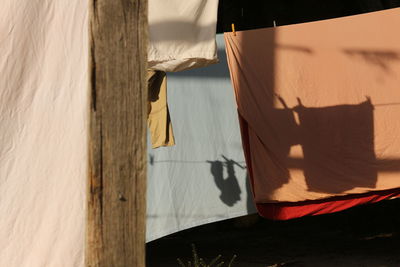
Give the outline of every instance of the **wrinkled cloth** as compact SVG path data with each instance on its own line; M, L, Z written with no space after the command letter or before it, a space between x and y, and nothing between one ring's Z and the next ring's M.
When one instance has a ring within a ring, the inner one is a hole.
M256 212L253 201L242 149L234 96L227 66L223 35L217 35L217 41L220 63L205 68L201 68L180 72L168 73L168 103L171 116L174 125L173 129L177 144L171 147L162 147L155 149L151 149L151 138L149 133L148 140L148 148L147 211L146 240L150 241L178 231L205 224L237 217Z
M162 146L172 146L175 144L173 132L172 125L169 112L167 102L167 77L165 72L159 71L153 71L149 70L148 73L148 118L147 120L149 129L151 134L151 138L152 148L156 148Z
M0 266L37 267L84 267L85 248L86 190L88 168L88 136L90 92L88 86L88 1L40 0L5 0L1 2L0 15L0 213ZM240 136L226 64L216 64L207 68L174 73L168 81L171 86L171 117L180 122L174 129L174 134L179 137L179 146L155 149L148 145L150 157L148 172L148 183L146 240L150 241L187 228L244 215L255 210L248 201L245 170L236 165L229 168L234 170L240 190L235 190L236 195L230 195L232 172L227 183L215 182L227 177L226 173L215 177L210 173L211 163L206 161L225 162L224 156L243 165L243 156L240 144ZM228 166L222 166L225 172Z
M0 11L0 196L0 266L21 267L59 267L84 266L84 258L86 203L86 191L88 152L88 117L89 103L88 80L88 27L87 18L88 10L87 1L73 0L69 1L61 0L44 1L40 0L2 0Z
M260 203L293 202L323 199L335 196L372 192L400 187L400 81L400 35L396 33L400 24L400 8L323 21L265 29L251 30L225 34L226 46L232 81L235 91L247 165L251 173L255 202Z
M215 40L218 5L218 0L192 0L188 1L176 0L150 0L148 16L149 26L148 65L150 69L165 71L180 71L199 67L203 67L218 62L217 55L217 49Z

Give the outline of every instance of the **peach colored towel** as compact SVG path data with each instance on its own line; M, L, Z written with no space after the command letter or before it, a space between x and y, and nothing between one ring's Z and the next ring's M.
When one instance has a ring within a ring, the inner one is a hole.
M400 187L400 35L398 29L400 22L400 8L348 17L281 27L246 31L224 34L231 76L236 96L247 163L252 172L253 187L256 203L266 203L287 201L291 202L320 199L341 195L363 193Z

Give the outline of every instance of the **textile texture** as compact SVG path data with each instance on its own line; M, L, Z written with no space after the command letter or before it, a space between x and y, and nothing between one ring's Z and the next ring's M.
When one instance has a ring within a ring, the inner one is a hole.
M400 19L400 8L323 21L271 28L245 31L225 34L229 66L236 97L247 165L251 173L256 204L307 201L393 189L400 187L400 109L400 36L396 34Z
M147 224L147 240L150 241L174 232L209 223L254 213L256 212L252 197L241 143L239 126L224 48L223 35L217 35L218 53L220 63L206 67L168 74L168 102L171 119L174 124L174 135L176 139L176 145L171 147L160 147L156 149L151 149L151 136L148 137L149 156L148 163Z
M51 266L58 267L83 266L85 229L85 198L88 156L87 151L89 93L88 88L88 48L87 1L73 0L69 1L59 0L46 1L40 0L2 0L0 11L0 199L0 266L37 267Z
M218 5L218 0L193 0L189 1L173 0L149 0L149 33L148 64L149 68L154 70L171 71L177 71L206 66L217 62L216 40L215 42Z
M86 1L42 0L4 0L0 9L0 210L0 266L37 267L84 267L87 168L89 91L88 84L88 7ZM179 122L174 132L180 142L174 147L152 149L149 142L149 155L147 211L147 242L174 232L203 224L247 214L256 211L249 196L238 124L227 66L225 60L223 64L216 64L207 68L175 73L169 78L171 111L171 117ZM219 38L220 52L224 50L222 38ZM223 60L225 53L219 53Z
M159 71L153 71L149 70L148 74L148 126L151 134L151 138L152 148L156 148L162 146L172 146L175 144L171 120L168 108L167 99L167 77L165 72Z

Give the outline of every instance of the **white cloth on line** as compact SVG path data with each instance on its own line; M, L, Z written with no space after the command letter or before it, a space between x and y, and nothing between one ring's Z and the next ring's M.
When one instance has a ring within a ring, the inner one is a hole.
M218 0L192 0L188 1L176 0L149 0L149 35L148 58L148 65L150 69L166 71L178 71L206 66L217 62L216 44L215 40L218 5Z
M67 1L61 0L3 0L0 12L0 128L0 221L0 266L37 267L84 267L84 251L86 204L87 150L89 93L88 88L88 7L86 1L74 0ZM247 214L252 206L247 202L246 171L232 162L244 165L232 91L225 64L174 74L169 83L177 90L171 90L172 116L182 122L176 130L180 143L171 150L164 148L154 152L148 148L154 162L150 165L148 181L148 199L147 242L173 232L210 222ZM175 162L181 159L188 162Z

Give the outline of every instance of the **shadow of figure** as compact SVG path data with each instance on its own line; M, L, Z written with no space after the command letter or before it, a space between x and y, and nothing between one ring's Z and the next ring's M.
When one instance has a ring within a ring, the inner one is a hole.
M356 105L341 105L319 108L309 108L304 106L298 98L299 105L292 109L298 114L299 120L299 130L300 142L303 152L303 160L302 167L306 181L307 186L309 191L329 193L342 193L357 187L375 188L377 180L376 158L374 150L374 132L373 105L368 97L366 101Z
M230 65L237 103L243 145L256 203L276 201L290 201L301 198L304 191L333 195L355 193L357 188L367 191L384 188L376 182L384 180L383 172L392 172L399 169L399 158L387 158L381 135L376 137L375 128L382 132L382 112L374 113L374 108L381 106L396 105L397 103L372 104L370 99L357 100L356 94L350 96L351 88L346 81L343 86L339 75L338 89L331 96L337 96L336 105L325 106L317 98L321 95L308 95L300 91L293 93L298 79L304 79L295 75L293 81L287 82L283 75L291 73L292 69L285 70L285 64L280 64L275 52L283 49L291 51L277 52L298 59L297 65L302 60L313 62L310 57L318 56L318 47L312 45L309 47L285 46L275 40L276 29L264 29L255 31L246 31L225 35L227 46L228 61ZM393 61L399 61L398 53L394 51L370 51L362 50L354 51L347 50L349 56L358 57L389 72ZM304 106L299 100L296 105L295 95L309 98L307 102L317 105L313 107ZM372 88L363 92L367 94L375 95ZM377 158L375 147L379 149L379 158ZM320 97L326 97L332 93L328 92ZM319 194L306 194L311 198ZM307 84L300 81L299 85L304 86ZM308 76L311 82L313 76ZM380 123L375 126L375 120ZM277 94L284 96L285 100Z
M241 200L241 194L242 192L239 185L238 180L236 176L234 167L235 165L243 169L246 169L237 162L233 160L229 159L222 155L225 161L225 162L219 160L213 161L206 161L212 165L210 171L213 176L215 183L221 192L220 197L221 201L225 204L230 207L234 206L237 202ZM227 174L227 178L224 178L224 167L226 167Z
M279 87L276 83L274 48L285 49L291 49L290 53L302 53L297 56L305 59L314 55L314 51L307 47L296 48L279 46L275 41L275 29L264 29L260 31L248 31L242 32L236 36L230 35L225 36L228 46L227 52L233 73L240 73L234 80L234 87L237 98L242 137L247 163L250 175L253 179L253 188L256 202L263 202L279 198L275 193L286 184L293 182L291 186L297 183L301 185L304 179L307 191L332 194L339 194L358 187L375 188L377 180L377 161L374 149L374 122L373 105L369 99L359 104L330 106L326 107L306 107L299 102L294 108L292 102L289 107L279 93ZM297 145L301 146L303 153L295 148L291 154L292 148ZM292 169L297 169L303 171L303 176L298 172Z

